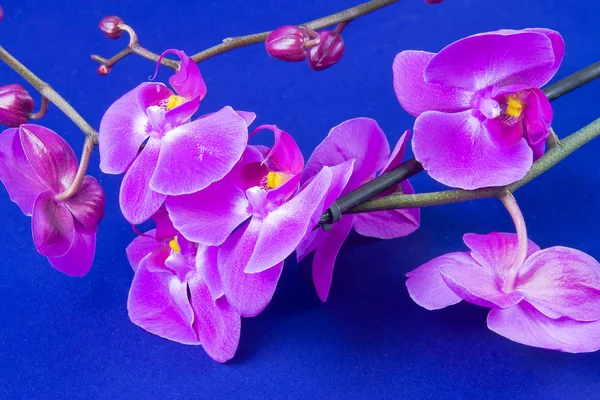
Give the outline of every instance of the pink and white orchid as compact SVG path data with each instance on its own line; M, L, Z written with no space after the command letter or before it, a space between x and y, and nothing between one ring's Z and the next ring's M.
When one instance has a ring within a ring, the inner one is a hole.
M314 226L323 211L330 207L337 198L357 188L363 184L401 164L409 133L405 131L391 153L385 134L374 120L366 118L358 118L346 121L333 128L328 135L312 154L302 175L302 182L310 182L317 172L328 166L348 166L341 170L339 178L334 180L337 184L331 186L321 206L313 216L312 221ZM415 231L420 223L419 209L404 209L353 215L345 215L327 231L317 230L308 233L296 250L299 261L315 250L312 270L315 287L321 300L326 302L331 284L335 260L342 245L353 227L360 235L385 239L390 239L405 236ZM409 181L403 181L395 187L388 189L382 196L396 192L415 193Z
M9 129L0 134L0 178L10 195L12 201L18 205L24 214L32 217L32 232L35 246L39 253L46 257L52 266L63 273L73 276L83 276L90 270L94 256L98 224L104 215L105 197L102 189L96 179L90 176L85 176L81 185L75 193L63 200L60 195L68 190L75 179L78 171L78 164L74 152L64 139L51 130L41 126L25 123L18 128Z
M145 221L157 211L168 195L178 195L196 192L223 178L239 160L246 146L248 135L246 117L248 113L239 114L230 107L225 107L219 111L191 121L191 117L198 110L200 100L206 95L206 87L196 64L182 51L168 50L161 57L172 52L181 58L180 70L168 79L175 93L161 83L143 83L116 101L104 114L99 130L100 166L103 172L113 174L125 173L120 192L121 210L128 221L135 224Z

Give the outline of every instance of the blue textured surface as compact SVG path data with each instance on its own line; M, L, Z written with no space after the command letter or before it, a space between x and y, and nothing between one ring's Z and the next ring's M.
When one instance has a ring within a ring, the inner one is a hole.
M200 347L189 347L158 338L131 324L127 316L126 300L132 274L123 251L134 235L117 208L120 177L100 175L96 153L90 169L107 191L107 212L98 236L98 252L93 270L82 279L73 279L56 272L35 252L30 235L30 222L0 188L0 253L0 399L29 399L362 398L388 398L591 399L600 397L600 354L572 355L535 349L513 343L486 329L486 309L464 304L433 313L417 307L406 294L404 273L447 251L464 249L460 237L467 232L512 231L510 219L497 201L489 200L423 209L421 230L409 237L388 241L368 240L353 234L339 255L329 302L322 305L313 290L309 265L289 260L272 304L257 318L244 320L238 354L224 366L211 361ZM210 112L226 105L258 113L258 123L274 123L293 134L307 157L333 126L350 117L375 117L393 143L414 121L398 104L393 93L391 65L395 54L404 49L438 50L449 42L470 34L503 28L547 27L561 31L568 47L558 79L600 59L599 1L591 0L572 2L556 0L447 0L439 6L428 6L421 0L405 0L350 24L344 34L346 54L338 66L316 74L305 63L287 64L269 58L260 45L240 49L200 64L210 92L200 110ZM117 14L135 27L143 44L156 51L174 47L192 53L218 43L222 38L267 30L280 25L307 21L354 5L358 1L144 1L4 1L5 17L0 26L1 44L52 85L97 128L104 110L118 97L148 77L155 68L151 62L132 56L118 64L108 77L99 77L89 54L109 56L124 47L126 39L110 42L95 26L104 15ZM599 259L600 171L597 161L600 142L593 142L517 193L532 239L543 247L561 244L576 247ZM563 136L600 117L600 82L595 82L555 102L555 130ZM42 122L66 137L79 154L84 135L53 107ZM419 192L441 188L422 173L412 181ZM22 81L5 66L0 65L0 84ZM169 77L165 68L160 79Z

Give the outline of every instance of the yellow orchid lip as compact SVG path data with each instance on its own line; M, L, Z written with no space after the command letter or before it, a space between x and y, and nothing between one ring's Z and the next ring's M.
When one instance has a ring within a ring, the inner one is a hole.
M186 98L179 96L175 95L171 95L167 100L166 109L170 110L186 102Z
M269 189L275 189L280 187L284 184L289 180L289 178L288 174L281 172L276 172L272 171L267 174L267 178L266 187Z
M176 236L169 242L169 246L174 252L179 253L182 251L178 242L177 236Z
M510 95L512 96L508 96L507 100L507 104L505 112L508 115L512 117L517 118L522 114L524 106L522 101L515 96Z

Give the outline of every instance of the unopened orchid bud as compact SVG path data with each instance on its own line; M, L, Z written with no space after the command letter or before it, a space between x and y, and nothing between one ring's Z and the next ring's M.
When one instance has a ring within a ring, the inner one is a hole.
M32 112L34 107L34 100L26 90L21 86L17 84L12 84L0 87L0 123L9 127L17 127L28 122L28 114Z
M2 20L4 15L3 10L3 9L0 5L0 23Z
M425 0L426 3L430 5L432 5L442 3L443 0Z
M265 42L266 52L272 57L283 61L294 62L298 62L304 60L307 55L304 42L309 39L309 36L305 29L294 26L284 26L275 30L269 34Z
M115 39L119 38L122 34L122 29L118 26L123 22L122 19L116 16L107 16L102 19L98 25L101 30L107 37L111 39Z
M319 44L309 50L309 54L308 61L309 65L312 69L317 71L325 69L337 63L342 57L344 53L344 44L340 33L332 31L321 31L319 33L321 40Z
M112 68L105 66L107 65L101 64L97 69L97 73L102 76L106 76L107 75L111 72Z

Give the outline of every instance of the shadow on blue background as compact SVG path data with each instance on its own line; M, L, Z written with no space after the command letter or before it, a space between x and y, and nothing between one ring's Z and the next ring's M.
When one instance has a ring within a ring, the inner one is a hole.
M463 304L433 313L417 307L406 294L404 273L447 251L464 249L461 238L465 232L512 231L510 219L497 201L489 200L423 209L421 230L409 237L383 242L351 236L339 255L329 302L321 305L312 287L309 262L289 260L273 301L260 317L244 320L238 354L224 366L211 361L200 348L181 345L151 335L129 322L125 303L132 275L123 250L134 235L117 208L120 177L100 175L96 152L90 172L100 180L107 193L107 213L99 232L96 262L88 276L74 280L55 271L33 249L29 221L0 188L0 253L0 399L29 399L362 398L537 399L600 399L600 359L598 354L574 355L541 350L512 343L485 328L486 309ZM258 113L257 123L275 123L295 136L306 158L332 127L349 118L365 116L376 118L393 144L414 121L397 103L392 86L391 64L395 54L404 49L436 51L452 41L471 34L503 28L548 27L562 32L568 48L558 79L600 59L599 1L570 2L555 0L447 0L439 6L428 6L421 0L404 0L350 24L344 33L347 53L338 65L321 73L312 72L305 63L287 64L268 58L261 45L240 49L200 64L209 92L199 111L208 113L226 105ZM117 14L137 30L142 44L157 52L174 47L193 53L213 45L226 37L268 30L280 25L304 22L358 4L342 0L286 2L270 1L60 1L11 0L2 4L6 15L0 26L0 43L52 85L96 127L105 109L116 99L153 73L154 64L131 55L115 67L108 77L99 77L89 54L110 56L125 46L127 40L109 41L95 26L104 15ZM517 193L532 239L543 247L559 245L572 246L599 258L600 177L597 159L600 142L593 142ZM600 116L599 81L554 102L556 131L563 137ZM80 131L53 107L42 123L64 135L79 153L84 139ZM412 180L418 192L441 189L423 173ZM23 82L8 68L0 65L0 84ZM159 78L169 77L165 67Z

